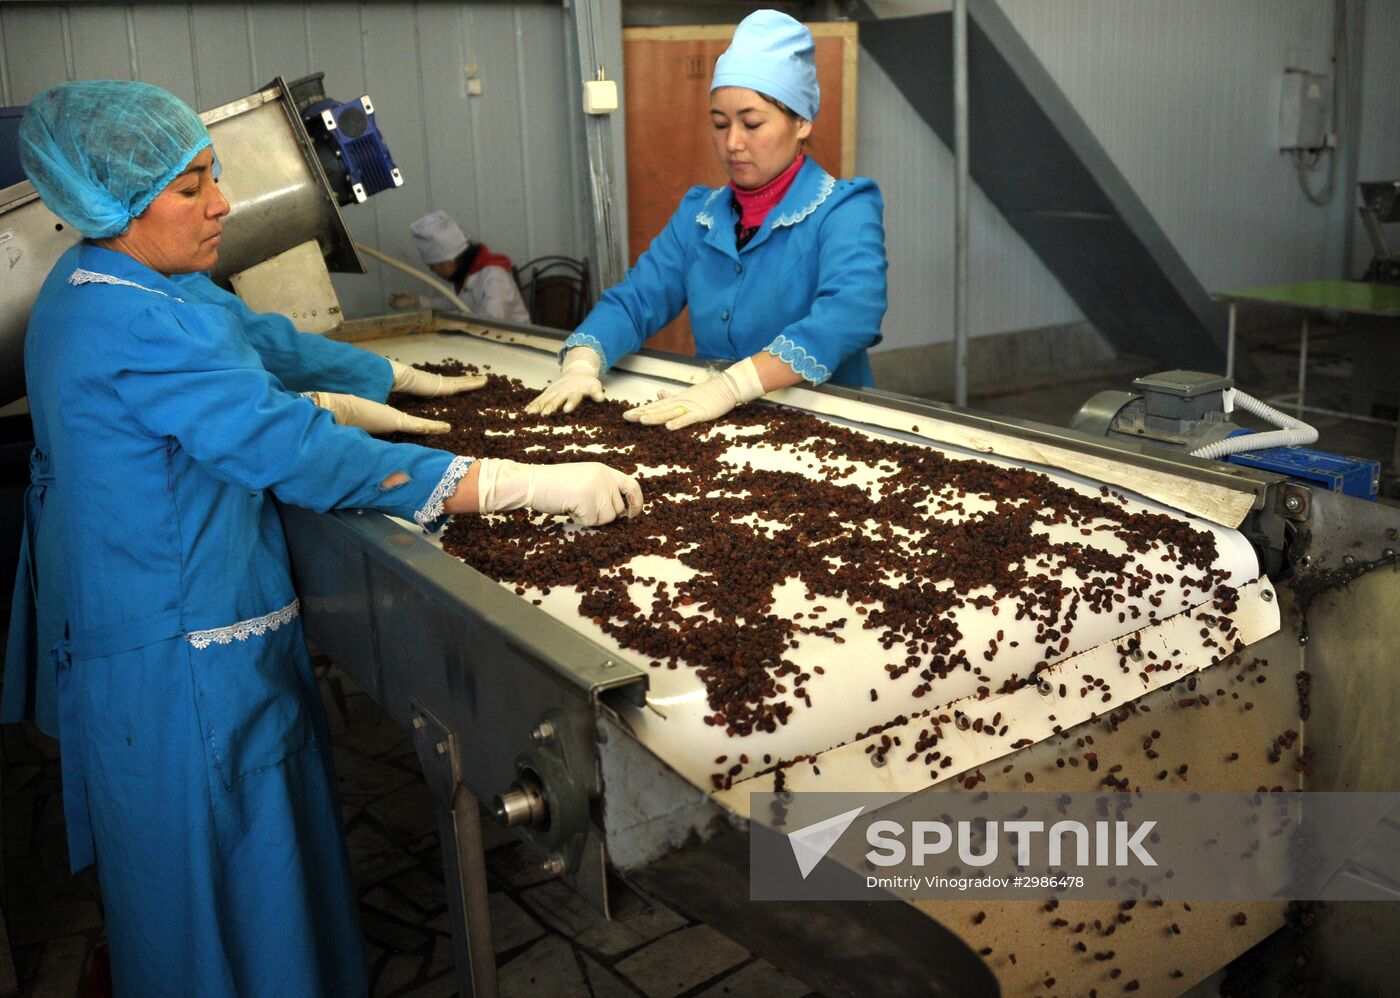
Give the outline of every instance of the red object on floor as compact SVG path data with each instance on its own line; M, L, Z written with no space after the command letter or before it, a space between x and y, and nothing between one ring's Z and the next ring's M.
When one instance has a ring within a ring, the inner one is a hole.
M106 942L96 944L91 956L87 978L83 988L81 998L113 998L110 952Z

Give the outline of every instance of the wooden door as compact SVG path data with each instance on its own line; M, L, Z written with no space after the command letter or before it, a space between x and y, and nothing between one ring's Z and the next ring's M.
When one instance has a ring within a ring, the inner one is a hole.
M630 266L664 227L689 187L699 184L715 187L728 182L709 141L709 87L716 59L729 46L735 24L623 29ZM857 56L857 25L853 22L811 24L822 103L808 143L808 154L837 177L853 177L855 162ZM680 317L648 339L646 347L694 355L694 345L686 311Z

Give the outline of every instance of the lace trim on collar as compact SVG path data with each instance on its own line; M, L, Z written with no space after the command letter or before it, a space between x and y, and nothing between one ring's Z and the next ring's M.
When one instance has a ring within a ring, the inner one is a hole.
M203 650L214 644L227 645L235 641L247 641L250 637L261 636L271 631L275 631L299 616L299 599L294 599L291 603L271 613L241 621L229 626L206 630L188 632L186 636L189 643L196 649Z
M782 215L772 223L772 228L795 225L799 223L814 212L830 195L834 189L836 181L834 177L823 171L820 186L814 200L801 209Z
M703 204L701 209L695 217L695 221L708 229L713 227L715 220L710 210L713 203L718 197L729 189L728 187L720 187L712 192Z
M75 286L94 283L115 285L131 287L170 298L175 301L183 302L184 300L168 293L110 275L78 268L67 278L67 283Z
M454 492L460 481L465 475L473 462L471 458L458 456L453 458L442 478L422 508L413 514L414 521L424 528L432 530L436 521L442 518L446 498Z

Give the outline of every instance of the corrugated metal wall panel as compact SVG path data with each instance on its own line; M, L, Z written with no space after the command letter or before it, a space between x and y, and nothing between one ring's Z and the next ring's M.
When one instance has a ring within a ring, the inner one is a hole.
M74 67L81 68L82 75L93 78L126 80L133 79L132 50L129 42L128 23L129 10L123 8L101 7L95 8L74 7L67 11Z
M266 4L255 3L248 6L249 34L252 41L253 77L260 81L258 85L278 75L283 75L290 81L322 67L313 67L309 62L308 31L309 10L296 5Z
M468 43L469 61L478 67L483 94L468 99L476 147L477 230L480 238L514 256L527 253L525 187L522 181L525 164L525 137L520 113L526 97L517 91L521 54L517 29L516 11L512 5L483 4L471 7L468 13L469 36Z
M0 58L0 106L12 106L9 67L6 58ZM5 53L5 29L3 11L0 11L0 54Z
M0 8L0 60L6 101L21 105L52 84L71 78L140 78L164 87L203 109L246 95L278 74L293 79L313 70L324 70L326 91L340 100L370 94L391 149L405 177L405 187L343 210L354 237L417 264L407 225L433 207L453 213L468 232L519 262L548 253L586 254L585 160L577 154L577 116L570 96L566 20L563 8L539 3L341 3L58 4L41 7ZM335 282L348 315L381 313L392 290L423 290L410 279L370 261L368 275L336 275ZM477 65L484 94L468 97L465 66Z
M570 92L567 74L565 15L562 7L539 5L517 7L519 39L522 54L517 82L521 111L520 125L524 143L526 169L524 175L526 182L524 202L528 218L528 258L552 252L549 248L571 244L575 238L575 204L572 184L567 190L557 188L551 171L542 167L552 156L564 158L562 166L583 177L586 162L574 155L572 101L562 97ZM528 95L553 94L561 97L552 101L531 101Z
M1361 136L1357 176L1360 181L1400 180L1400 56L1400 3L1395 0L1372 0L1366 5L1364 50L1362 66L1363 94L1360 119ZM1369 239L1358 224L1354 240L1353 259L1357 276L1369 261L1373 252ZM1394 225L1386 227L1392 250L1397 249L1400 238ZM1356 204L1355 195L1349 192L1349 204Z
M67 16L66 11L52 8L0 7L0 19L3 23L5 45L4 60L10 85L10 102L14 105L23 105L48 86L71 78L69 66Z
M954 157L901 94L878 63L862 52L859 65L858 174L875 178L885 198L886 249L889 260L890 308L885 320L882 350L949 341L952 335ZM974 187L971 207L972 296L969 310L972 335L1074 321L1083 318L1075 305L985 197Z
M1355 206L1355 192L1340 190L1325 209L1310 204L1300 189L1294 161L1276 149L1279 88L1285 66L1330 74L1333 0L1253 0L1222 4L1211 0L1055 0L997 0L1204 284L1211 289L1342 275L1344 241ZM880 182L887 198L892 302L885 347L944 340L950 335L952 244L952 159L868 59L861 59L860 171ZM1071 320L1078 312L994 211L974 194L971 324L974 334ZM1400 84L1400 2L1371 0L1366 8L1361 174L1400 175L1400 116L1394 111ZM930 13L948 9L947 0L914 0L893 5L873 3L883 13ZM1323 186L1325 169L1313 177L1314 189ZM917 324L923 314L934 318L921 332Z
M1183 0L1170 4L1113 0L1065 0L1051 4L1025 0L1002 0L1004 9L1207 288L1216 289L1313 277L1340 276L1340 233L1345 225L1343 197L1325 209L1311 205L1302 193L1292 158L1278 152L1276 138L1280 80L1286 66L1330 73L1332 0L1288 0L1222 4L1207 0Z
M197 4L191 7L190 32L193 44L193 63L200 110L217 106L245 95L267 81L254 78L250 43L247 5Z
M421 61L421 100L425 125L426 173L420 186L406 177L406 186L414 187L421 201L414 204L420 209L415 217L435 208L451 212L468 234L480 232L476 150L472 124L471 102L481 98L468 98L466 67L472 62L468 52L467 12L457 5L425 5L419 9L417 50ZM397 251L417 260L405 232L401 241L395 243Z
M350 205L342 210L357 238L415 265L420 261L412 250L407 226L429 209L432 196L426 158L425 119L421 102L417 21L406 5L364 4L359 8L364 72L363 89L341 91L327 70L327 92L342 100L370 95L378 120L404 178L404 187L372 197L364 205ZM348 310L353 299L356 313L384 312L392 290L422 290L409 278L372 260L366 260L368 277L345 276L338 279L338 289L355 288L355 298L341 292ZM444 209L454 213L456 206L442 205ZM373 227L363 224L372 216Z
M196 86L190 10L185 5L145 5L132 8L133 34L135 39L140 79L168 90L193 106L205 106L199 99Z
M551 252L586 254L586 162L576 134L579 116L564 87L574 61L562 8L538 4L257 3L240 5L143 3L0 7L0 97L18 104L63 78L138 75L204 108L241 96L280 72L290 78L321 68L330 93L342 99L371 93L407 186L345 211L356 237L414 261L406 223L433 206L455 213L468 231L518 260ZM1124 2L1117 0L1001 0L1005 9L1207 286L1214 288L1332 274L1341 266L1341 242L1355 194L1342 191L1328 210L1306 204L1289 160L1273 149L1279 75L1286 64L1328 71L1331 0ZM947 340L951 325L951 157L871 61L862 57L858 169L881 183L887 203L892 298L885 347ZM991 207L977 194L973 207L973 331L980 333L1073 321L1079 312ZM1400 2L1373 0L1368 5L1360 176L1400 176L1400 118L1393 111L1400 90ZM373 264L370 276L336 279L351 315L381 310L388 292L408 283ZM484 93L467 97L465 66L477 65Z

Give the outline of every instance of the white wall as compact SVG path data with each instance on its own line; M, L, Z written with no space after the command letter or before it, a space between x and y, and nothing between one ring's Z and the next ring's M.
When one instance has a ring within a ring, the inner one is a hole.
M407 186L344 211L355 237L413 261L407 223L434 207L454 212L468 231L519 261L543 254L589 255L584 151L567 82L573 61L564 7L540 3L0 4L0 104L21 104L55 81L88 77L140 78L164 86L203 109L247 93L273 77L324 69L328 93L345 100L370 92ZM1329 72L1332 0L1001 0L1002 6L1208 289L1342 274L1346 218L1356 210L1354 192L1341 189L1328 209L1306 203L1290 160L1273 149L1278 79L1286 64ZM944 341L952 336L952 157L871 59L861 55L858 171L879 181L886 197L891 296L884 348ZM1079 311L986 199L974 193L971 328L977 334L1076 321ZM1400 175L1400 0L1366 0L1359 170L1362 180ZM388 293L406 282L371 263L369 276L336 278L350 315L381 311ZM946 10L947 0L896 0L899 13ZM485 93L468 98L464 66L477 65ZM1370 255L1359 233L1352 242L1359 268ZM602 13L617 18L611 0Z
M1001 6L1208 290L1300 279L1343 276L1344 236L1356 197L1339 182L1334 203L1322 209L1307 202L1292 161L1275 149L1279 78L1287 65L1330 74L1332 0L1000 0ZM892 303L884 347L909 346L952 338L952 158L868 56L861 58L859 171L880 181L887 200ZM972 332L977 334L1072 321L1082 316L991 205L978 194L972 209ZM1368 0L1361 172L1400 176L1400 138L1400 0ZM946 0L901 0L888 12L911 13L947 10Z
M951 340L953 323L954 205L954 162L952 152L915 111L875 60L862 50L859 65L857 173L877 180L884 197L890 306L883 325L884 339L878 350L923 345ZM1039 260L974 184L970 209L971 293L969 323L972 336L1082 320L1082 314Z
M1360 122L1360 143L1356 179L1363 181L1400 180L1400 0L1368 0L1364 18L1364 46ZM1373 249L1358 223L1353 242L1354 277L1359 275L1371 258ZM1389 225L1386 232L1392 251L1400 251L1400 233L1395 225Z
M0 104L22 105L53 83L82 78L136 78L166 87L202 111L250 93L279 74L291 79L315 70L324 71L327 95L346 101L367 93L406 185L342 210L354 237L416 264L407 226L413 219L436 207L454 214L467 232L520 263L542 254L588 255L584 156L568 78L573 58L563 5L495 2L487 3L261 3L0 5ZM335 277L343 305L351 316L384 312L388 292L415 283L368 261L369 275ZM476 65L484 94L468 97L465 66Z

